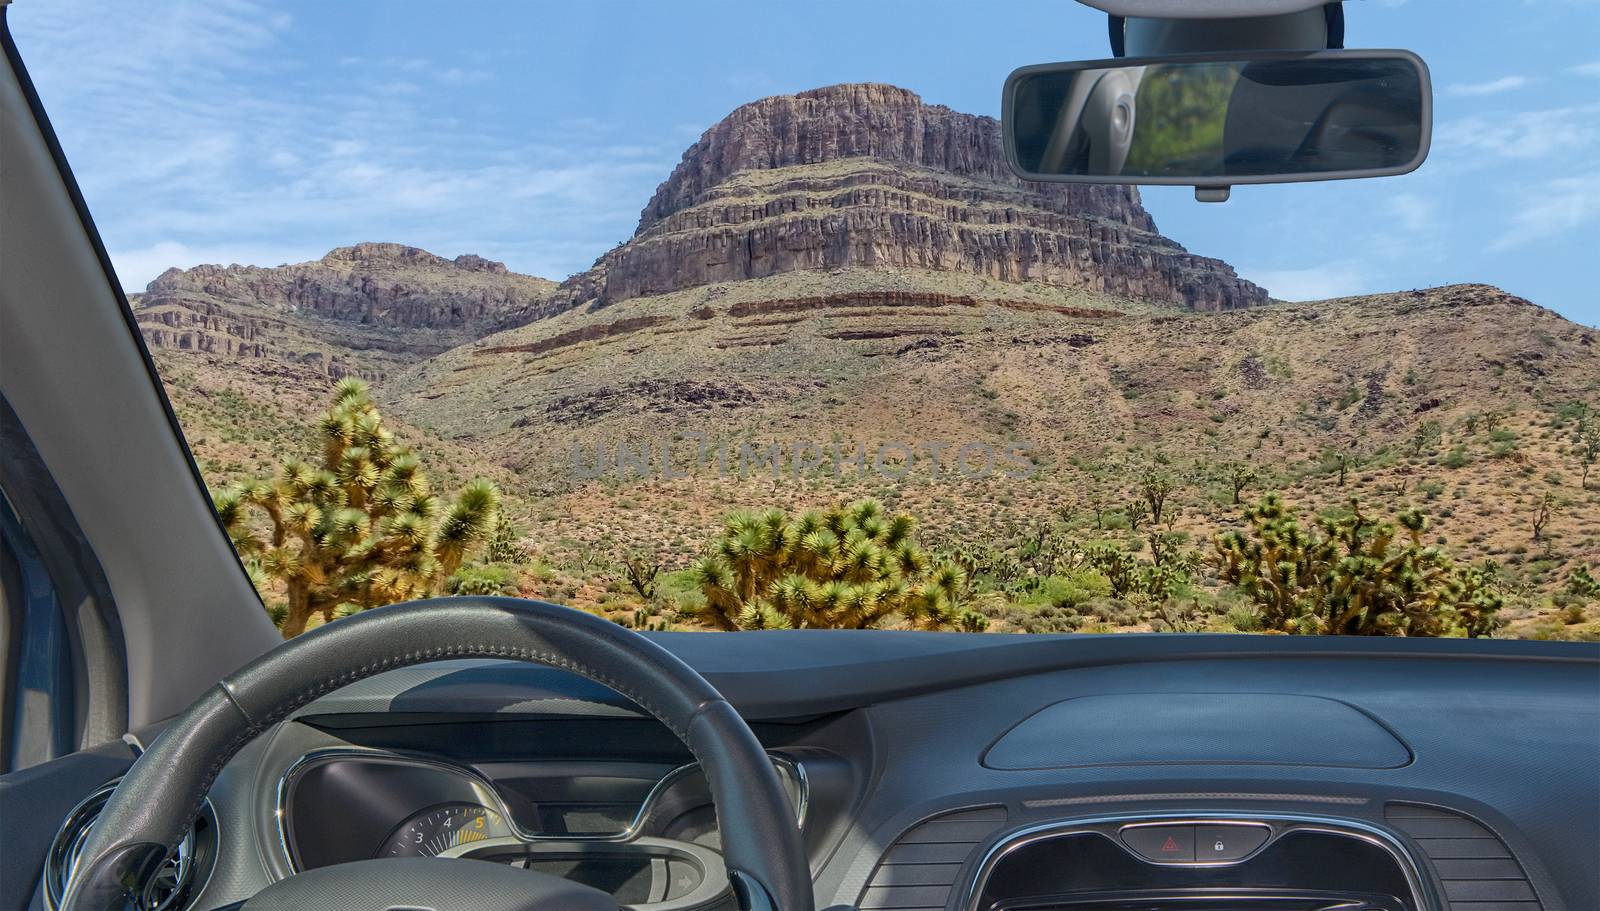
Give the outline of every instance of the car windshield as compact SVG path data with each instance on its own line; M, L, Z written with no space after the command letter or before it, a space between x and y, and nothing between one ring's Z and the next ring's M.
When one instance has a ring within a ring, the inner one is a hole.
M1600 9L1584 2L1442 4L1388 0L1345 4L1347 46L1409 48L1430 65L1434 97L1433 152L1414 174L1379 179L1236 187L1226 204L1199 204L1192 188L1022 182L1007 164L999 119L1006 74L1030 63L1109 58L1106 14L1068 1L926 2L358 4L188 0L143 5L21 0L9 18L193 453L264 605L287 637L378 605L434 595L502 594L556 601L640 630L711 631L829 627L1015 633L1257 633L1600 638L1600 312L1588 269L1600 240Z

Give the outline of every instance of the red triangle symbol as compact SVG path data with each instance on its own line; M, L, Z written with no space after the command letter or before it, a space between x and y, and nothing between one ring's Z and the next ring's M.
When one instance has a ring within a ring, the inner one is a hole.
M1162 852L1174 852L1180 850L1179 846L1173 837L1169 836L1165 841L1161 847Z

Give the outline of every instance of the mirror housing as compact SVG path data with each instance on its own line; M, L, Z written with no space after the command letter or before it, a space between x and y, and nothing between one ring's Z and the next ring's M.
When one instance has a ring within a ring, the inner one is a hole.
M1194 186L1200 199L1225 199L1231 185L1362 178L1405 174L1424 162L1431 142L1432 96L1427 66L1413 53L1401 50L1327 51L1246 51L1049 64L1019 68L1006 80L1002 102L1005 149L1012 170L1023 179L1041 181Z

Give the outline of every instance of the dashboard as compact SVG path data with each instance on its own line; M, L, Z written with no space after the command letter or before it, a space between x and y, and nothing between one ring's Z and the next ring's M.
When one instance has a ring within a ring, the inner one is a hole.
M1600 907L1600 647L1568 643L1291 640L1287 637L1015 637L871 632L654 635L729 696L767 748L799 818L821 907L838 904L880 911L1570 911ZM670 733L613 692L559 671L509 662L463 661L404 668L327 695L253 742L218 777L186 868L175 872L163 908L222 909L297 871L375 856L437 856L441 863L487 861L549 872L602 888L641 911L732 908L709 791L697 765Z
M729 887L719 853L721 847L709 787L697 763L667 767L647 762L546 760L481 762L474 766L429 756L367 748L335 747L306 752L286 771L278 790L277 816L282 847L294 872L369 858L430 857L484 860L544 872L603 889L625 904L663 909L704 907L724 895ZM773 755L774 764L802 827L809 799L809 783L799 762Z

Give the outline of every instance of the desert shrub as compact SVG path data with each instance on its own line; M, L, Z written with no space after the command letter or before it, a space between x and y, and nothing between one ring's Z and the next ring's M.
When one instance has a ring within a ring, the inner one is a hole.
M1224 616L1224 621L1227 625L1240 632L1254 632L1262 630L1262 616L1259 610L1245 606L1240 606L1230 609Z
M1088 614L1104 626L1132 626L1143 620L1140 607L1129 602L1113 599L1097 599L1086 607Z
M1210 616L1196 600L1170 599L1155 606L1150 622L1153 630L1179 633L1203 631L1209 627Z
M1346 516L1319 518L1311 527L1301 525L1294 511L1273 493L1245 510L1249 528L1216 535L1212 560L1221 581L1235 585L1260 608L1264 630L1280 633L1436 636L1448 635L1485 636L1494 631L1503 598L1497 566L1458 567L1442 549L1421 544L1427 518L1417 509L1401 512L1394 523L1368 517L1354 499Z
M1084 626L1087 619L1072 608L1048 604L1037 606L1028 606L1011 604L999 609L996 618L1023 632L1030 633L1055 633L1076 632Z
M286 587L287 598L277 622L286 639L301 633L312 616L320 614L325 622L340 614L437 593L461 565L469 550L487 537L498 516L499 491L486 480L471 481L446 508L432 492L418 458L386 428L364 382L348 377L336 386L334 404L315 425L323 450L319 464L285 461L273 480L253 479L226 488L214 496L214 506L240 555Z
M1569 574L1567 586L1569 592L1580 597L1588 599L1600 599L1600 582L1589 569L1587 565L1579 564Z
M515 595L518 590L516 575L511 568L503 565L485 564L463 566L445 582L444 590L449 594L466 596L471 595Z
M693 570L705 603L692 609L692 618L721 630L785 628L870 628L896 622L920 629L981 628L987 621L962 606L967 577L959 565L933 562L914 540L915 521L907 514L888 516L876 500L868 500L793 517L780 510L735 514Z
M1458 445L1451 448L1442 461L1444 467L1452 469L1460 469L1470 464L1470 458L1466 452L1465 446Z
M680 571L663 573L657 586L657 596L666 611L679 619L686 621L692 620L699 611L704 609L705 599L699 587L699 581L692 569L685 569Z
M1084 569L1066 576L1047 576L1040 590L1040 595L1046 602L1054 606L1076 609L1096 598L1109 596L1112 592L1111 581L1096 570Z

